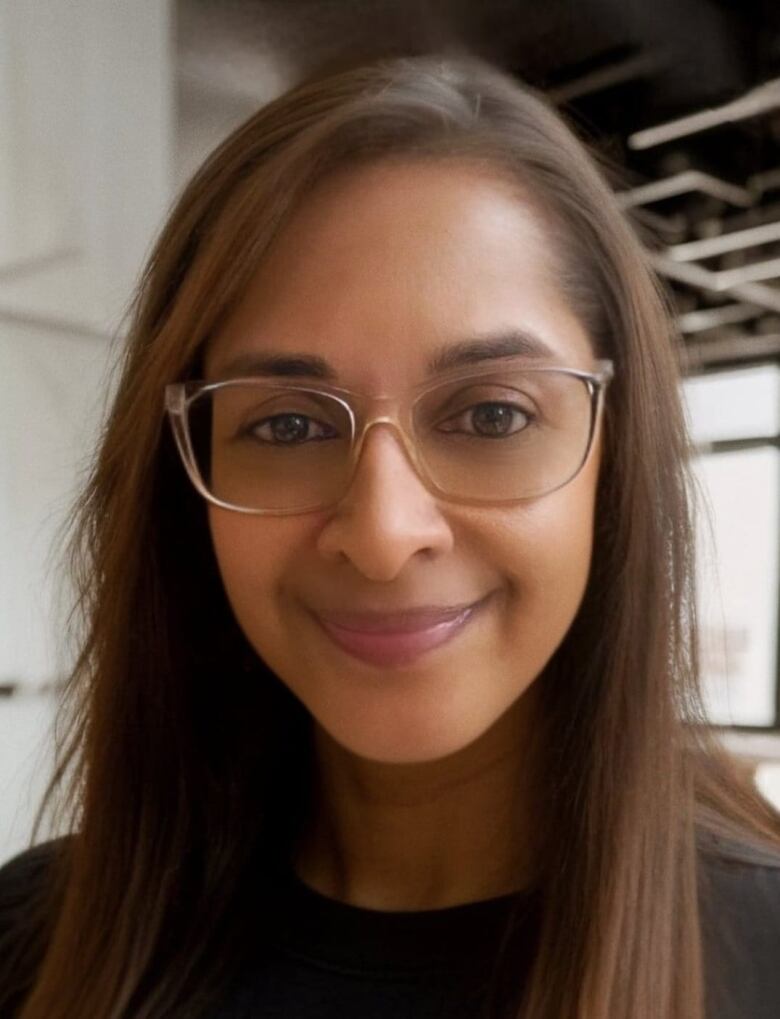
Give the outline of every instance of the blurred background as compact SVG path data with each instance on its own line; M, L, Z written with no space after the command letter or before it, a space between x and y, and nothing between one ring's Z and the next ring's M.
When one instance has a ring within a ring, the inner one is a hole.
M149 247L175 197L198 164L226 134L314 65L350 52L415 52L459 40L547 93L605 159L614 188L668 288L682 335L683 396L697 449L696 472L700 482L700 619L707 709L725 742L743 757L764 795L780 804L780 537L780 4L775 0L591 0L415 2L375 0L0 0L0 661L0 862L25 846L50 767L50 741L56 690L74 653L64 634L69 593L59 567L63 523L88 466L111 391L111 369L121 347L127 305Z

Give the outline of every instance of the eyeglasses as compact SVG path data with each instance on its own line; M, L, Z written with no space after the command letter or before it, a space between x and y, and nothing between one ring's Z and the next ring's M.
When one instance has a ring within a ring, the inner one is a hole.
M597 361L593 372L567 368L523 367L516 360L465 371L412 388L397 396L372 396L328 385L310 387L252 377L214 382L190 381L166 385L165 405L184 466L196 490L214 505L244 513L285 515L323 509L338 503L350 486L368 429L377 423L393 426L422 482L434 495L459 503L504 505L548 494L570 482L584 466L592 444L607 384L614 374L613 361Z

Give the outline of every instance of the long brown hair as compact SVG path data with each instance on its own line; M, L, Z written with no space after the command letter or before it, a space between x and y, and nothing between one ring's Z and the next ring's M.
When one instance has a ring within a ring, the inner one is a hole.
M471 159L515 181L545 215L563 262L561 282L590 334L596 355L613 358L616 375L608 393L591 573L582 605L564 641L540 678L551 737L541 878L545 904L539 946L523 1009L533 1019L703 1019L704 988L697 888L701 857L712 833L780 851L780 820L747 781L706 724L698 682L689 442L681 413L677 343L669 309L632 228L618 208L603 169L545 98L476 56L441 53L380 59L314 76L260 110L217 149L185 189L157 243L137 294L119 385L88 486L79 503L71 551L82 631L80 655L62 697L58 768L37 820L49 809L73 830L39 905L41 920L12 963L26 967L32 983L21 1019L191 1015L229 979L249 924L262 926L262 913L250 916L243 890L250 874L284 856L305 812L309 718L249 647L225 602L205 524L205 508L177 461L162 410L164 384L197 375L202 349L241 294L272 239L313 184L335 170L380 159Z

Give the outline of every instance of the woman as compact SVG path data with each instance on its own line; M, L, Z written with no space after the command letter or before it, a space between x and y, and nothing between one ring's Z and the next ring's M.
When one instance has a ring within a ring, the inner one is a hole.
M74 551L86 637L63 704L70 722L49 798L68 780L62 806L75 834L29 850L2 871L5 1013L32 1019L185 1016L532 1016L536 1019L725 1019L776 1015L780 994L771 956L780 934L780 821L707 730L698 689L688 462L672 324L643 252L591 158L544 99L477 58L439 55L382 60L315 76L261 110L215 152L185 191L162 234L140 287L121 381L80 515Z

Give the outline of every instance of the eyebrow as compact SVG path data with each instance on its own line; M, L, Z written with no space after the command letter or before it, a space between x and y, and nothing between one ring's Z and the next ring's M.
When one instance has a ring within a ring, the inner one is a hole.
M427 363L426 372L430 377L464 366L473 365L509 357L521 357L533 361L561 361L550 346L537 335L525 329L512 328L498 332L465 339L444 345L434 350ZM318 356L295 352L282 353L264 351L241 354L227 363L218 374L223 378L235 378L261 376L319 380L334 383L338 382L338 373L326 360Z

